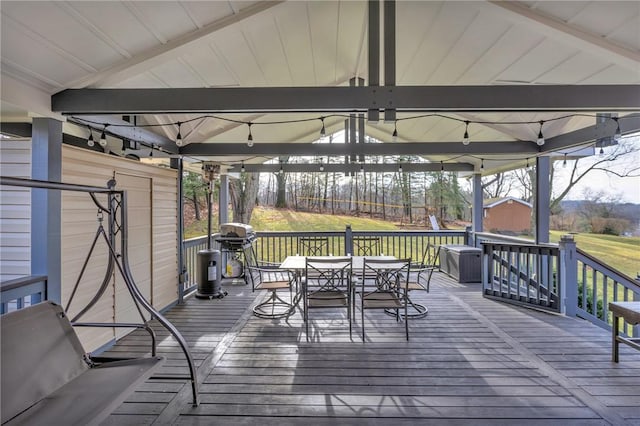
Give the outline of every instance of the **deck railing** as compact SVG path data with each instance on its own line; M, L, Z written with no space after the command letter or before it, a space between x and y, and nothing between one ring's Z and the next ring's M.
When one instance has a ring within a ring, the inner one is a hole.
M562 297L562 276L559 272L560 268L560 251L558 247L495 242L484 241L482 245L483 255L483 289L485 296L536 307L561 313L562 307L560 301Z
M1 297L0 310L0 314L6 313L26 307L38 303L47 299L47 276L27 276L7 281L0 283L0 293Z
M417 261L421 260L424 250L429 242L433 245L454 244L465 244L469 237L466 230L440 231L354 231L348 226L343 231L276 232L264 231L257 232L257 238L254 245L258 258L265 261L279 263L283 261L287 256L304 253L301 244L301 240L308 238L325 240L318 254L325 255L343 256L349 254L359 255L353 241L360 237L372 237L378 240L378 254L392 255L403 258L409 257ZM197 284L195 280L197 264L197 252L206 248L207 242L206 236L184 240L184 259L185 273L183 273L183 288L182 293L186 295L195 290ZM219 245L214 241L212 247L216 249L220 249Z
M640 301L640 282L627 276L577 248L572 235L563 236L559 244L534 244L524 239L485 233L475 233L475 243L483 248L483 289L485 296L513 303L546 309L585 319L605 329L610 329L612 324L612 316L608 309L608 303L612 301ZM629 336L640 336L640 327L625 324L621 331Z
M603 264L599 260L579 249L576 249L577 268L577 296L576 315L604 328L609 328L612 323L612 316L608 308L608 303L612 301L640 301L640 283L623 273ZM640 326L633 327L625 322L621 331L629 336L640 336Z

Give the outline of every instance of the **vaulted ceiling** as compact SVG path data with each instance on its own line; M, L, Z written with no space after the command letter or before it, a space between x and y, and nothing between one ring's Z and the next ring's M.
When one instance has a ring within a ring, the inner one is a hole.
M252 87L347 86L352 77L368 77L368 2L364 1L180 1L1 1L1 27L2 121L20 121L36 115L59 116L51 110L51 95L69 88L219 88ZM400 86L467 85L603 85L640 84L640 1L533 1L511 2L479 1L397 1L396 6L396 84ZM568 112L512 111L490 112L453 112L446 113L463 121L432 117L398 122L399 142L431 142L460 141L464 132L464 120L496 122L530 121L534 124L473 124L468 128L471 141L535 141L539 130L536 121L562 116ZM247 125L217 119L186 122L181 128L185 143L247 143ZM313 121L293 124L255 126L252 130L256 145L265 142L311 142L318 138L319 122ZM576 116L545 124L545 137L549 138L596 124L593 116ZM223 116L245 123L319 117L317 113L254 113L227 114ZM196 113L156 113L137 116L137 124L182 123L202 114ZM366 123L369 136L390 142L394 123ZM337 117L326 120L327 133L344 129L344 118ZM164 138L175 139L177 126L149 128ZM417 115L406 111L397 113L399 119ZM437 161L448 157L432 155Z

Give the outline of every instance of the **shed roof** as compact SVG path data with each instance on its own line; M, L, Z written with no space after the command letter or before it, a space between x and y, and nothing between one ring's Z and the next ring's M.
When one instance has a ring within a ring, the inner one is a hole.
M497 206L504 203L512 202L516 202L526 206L530 208L534 208L532 204L523 200L513 197L506 197L502 198L495 198L484 200L483 205L484 209L489 209Z

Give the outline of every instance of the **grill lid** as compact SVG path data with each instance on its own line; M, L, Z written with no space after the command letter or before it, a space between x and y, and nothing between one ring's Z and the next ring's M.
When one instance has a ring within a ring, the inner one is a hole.
M225 223L220 225L220 232L221 236L226 237L230 237L245 238L253 236L254 232L252 226L247 224L237 223Z

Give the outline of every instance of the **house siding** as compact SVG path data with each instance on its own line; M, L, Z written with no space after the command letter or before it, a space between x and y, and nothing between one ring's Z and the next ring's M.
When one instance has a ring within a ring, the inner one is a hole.
M31 192L30 188L2 186L0 190L0 282L31 275ZM31 139L3 139L0 143L0 168L2 176L10 177L31 178Z
M129 231L133 237L129 242L129 259L134 279L142 292L157 309L161 309L175 302L178 297L178 276L177 172L118 157L63 145L63 182L105 187L108 180L115 176L117 183L116 189L127 189L129 208ZM62 302L66 305L97 229L97 208L86 193L66 191L62 193ZM115 321L140 322L139 316L117 270L110 280L109 287L94 307L81 318L83 322L110 322ZM102 282L107 264L108 247L102 242L97 244L69 311L71 317L89 302ZM79 329L78 334L86 350L95 350L129 330L97 329ZM104 196L98 196L104 202Z
M483 228L490 232L508 232L521 233L529 230L531 225L531 218L532 208L517 201L506 201L489 208L484 208Z

